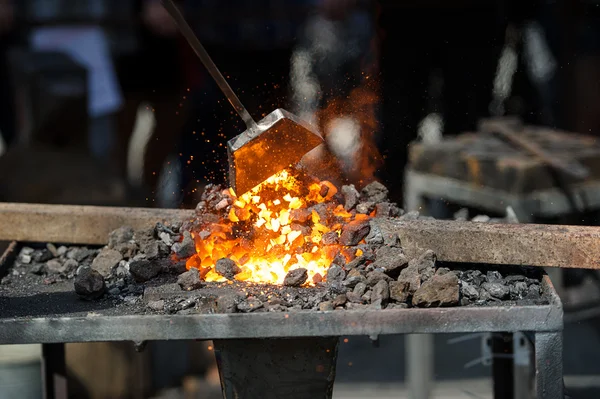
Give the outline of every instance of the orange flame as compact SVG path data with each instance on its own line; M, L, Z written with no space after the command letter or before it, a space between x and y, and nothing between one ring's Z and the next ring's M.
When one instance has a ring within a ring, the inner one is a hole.
M189 259L186 264L187 268L198 268L203 280L216 282L227 280L215 271L216 262L222 258L228 258L236 262L241 270L235 277L237 280L261 283L282 284L287 273L292 269L305 268L308 272L307 286L323 280L333 260L345 248L337 243L343 224L357 217L332 200L338 189L327 181L304 184L289 171L285 170L269 178L249 192L237 198L230 189L228 193L232 205L220 222L202 226L200 231L193 231L197 254ZM323 243L323 238L327 233L333 240ZM367 218L367 215L355 215Z

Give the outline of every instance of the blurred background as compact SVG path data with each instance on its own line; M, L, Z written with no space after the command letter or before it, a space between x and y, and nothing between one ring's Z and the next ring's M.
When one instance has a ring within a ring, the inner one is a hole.
M600 132L600 2L594 0L418 0L180 0L180 8L255 120L281 106L320 126L327 143L306 160L307 164L327 164L326 177L339 184L350 182L360 186L379 178L388 186L394 200L406 207L405 169L409 163L411 143L438 144L466 132L476 132L481 118L515 116L526 124L597 138ZM0 0L0 201L179 208L195 206L205 184L226 181L226 142L245 128L157 0ZM218 377L208 343L174 343L153 344L140 354L130 345L105 344L69 345L67 351L74 398L219 397ZM405 395L402 337L385 337L376 349L367 338L352 339L341 347L336 397L395 397ZM490 372L484 361L462 370L463 365L482 356L480 338L449 345L447 337L437 337L435 374L443 397L491 397ZM565 333L565 369L567 385L581 397L600 397L600 323L593 316L569 325ZM39 397L39 386L33 381L39 367L39 347L1 348L0 353L0 397ZM453 207L431 202L434 216L452 215ZM586 276L564 276L580 285ZM595 215L584 223L598 224Z

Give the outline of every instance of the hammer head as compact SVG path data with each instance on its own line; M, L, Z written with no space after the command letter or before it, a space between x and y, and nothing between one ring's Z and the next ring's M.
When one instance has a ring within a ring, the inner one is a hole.
M297 164L306 153L323 143L323 137L308 124L296 116L282 109L277 109L258 122L257 127L245 131L228 142L229 180L231 186L238 197L261 183L271 176L290 166Z

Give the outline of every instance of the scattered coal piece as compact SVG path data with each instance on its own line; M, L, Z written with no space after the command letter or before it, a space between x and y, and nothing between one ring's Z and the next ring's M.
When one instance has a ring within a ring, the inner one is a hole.
M385 243L383 235L380 229L377 225L377 224L371 221L369 224L370 224L370 229L369 233L365 239L365 242L370 245L375 246L380 246L384 244Z
M190 233L185 230L182 235L183 238L181 242L173 244L172 251L181 259L185 259L195 255L196 251L195 244L193 239Z
M362 201L366 202L370 202L377 203L386 201L388 196L389 190L382 183L375 181L362 188L360 197Z
M222 276L230 280L235 280L235 275L240 274L241 270L236 263L236 262L228 258L222 258L216 261L215 271Z
M385 282L393 281L393 279L386 274L382 272L378 271L372 271L367 274L366 278L367 278L366 282L367 286L372 287L373 287L380 281L387 281Z
M541 295L540 286L537 284L533 284L529 286L527 294L525 299L532 300L536 300L540 299Z
M147 303L147 307L151 309L156 311L160 311L164 310L165 305L165 301L163 300L157 300L155 301L150 301Z
M323 234L321 242L324 245L334 245L338 243L339 239L338 233L335 231L331 231L324 234Z
M307 269L303 268L298 268L292 270L288 272L284 279L283 284L285 286L289 286L298 287L305 283L308 278L308 274Z
M464 297L471 301L475 301L479 299L479 290L473 285L466 282L463 282L461 288L461 292Z
M326 281L330 284L336 283L341 283L345 278L346 274L344 270L339 266L334 264L332 264L328 270L327 272Z
M374 212L376 204L373 202L360 202L356 207L356 212L360 214L370 214L373 210Z
M482 288L494 298L500 299L500 300L508 298L510 292L508 287L500 282L498 279L494 282L482 283Z
M359 298L363 296L366 292L368 288L367 284L364 282L359 282L354 288L352 292L354 294L358 296Z
M237 305L239 301L239 297L234 294L227 294L219 296L217 300L217 308L220 313L235 313L237 310Z
M46 248L39 251L34 252L33 255L32 259L37 263L43 263L48 261L54 258L54 256L51 251Z
M255 311L262 308L264 306L262 302L258 299L253 297L250 297L243 301L238 304L237 307L238 310L244 313L247 313Z
M397 302L403 303L407 301L410 295L410 284L405 281L392 281L388 284L389 286L390 298Z
M141 255L137 255L129 264L129 271L133 278L138 282L145 282L157 276L162 270L162 266L160 262L148 260L145 256Z
M528 288L527 284L523 281L516 281L514 284L509 287L510 295L511 299L515 300L522 299L526 296L528 292Z
M80 269L74 280L74 287L75 291L81 298L89 300L98 299L104 294L105 288L105 284L103 276L97 271L88 267Z
M341 245L348 246L355 246L369 234L370 230L370 226L368 221L355 220L345 224L342 228L342 232L339 241Z
M109 233L108 242L108 247L112 249L116 249L116 247L122 244L125 244L134 238L134 229L128 226L123 226L116 229Z
M425 282L435 274L435 267L437 258L434 252L430 250L427 250L421 255L416 259L417 266L418 270L421 275L421 282Z
M500 272L496 270L488 270L486 274L487 282L493 283L498 282L502 282L503 280L503 278Z
M383 269L386 274L393 278L399 277L401 270L407 267L409 261L401 248L386 246L382 246L376 250L375 257L376 259L372 266L377 269L379 268Z
M402 215L405 212L395 204L388 202L378 202L375 208L377 217L397 217Z
M351 269L343 283L344 286L350 288L354 288L357 284L362 282L366 282L366 277L361 274L361 272L357 269Z
M43 275L46 271L45 265L41 263L35 263L37 264L33 264L30 269L29 268L30 273L37 275Z
M292 223L296 223L301 225L306 223L311 219L311 215L312 213L310 209L304 208L300 208L302 209L295 209L290 212L290 219Z
M358 204L360 195L353 184L350 185L346 185L342 186L341 191L343 196L344 202L344 210L348 211L352 210Z
M333 311L335 307L334 306L332 301L326 301L322 302L318 305L319 311Z
M371 299L371 304L378 304L382 306L386 306L390 296L390 292L388 282L384 280L380 280L375 285L372 290Z
M47 262L46 263L46 268L47 272L52 273L62 273L66 270L63 268L63 264L58 260L56 259L52 259Z
M341 307L339 306L344 306L347 301L347 297L346 294L339 294L333 299L332 303L334 308Z
M400 282L405 283L409 285L409 292L411 296L420 288L421 284L421 276L418 270L418 264L412 260L410 260L406 269L401 270L399 277L397 281Z
M203 283L200 277L198 269L192 268L184 273L178 276L177 284L184 290L189 291L198 289L202 287Z
M104 277L108 277L114 267L116 267L123 258L120 252L116 250L108 248L103 248L99 253L97 257L93 260L92 264L92 268L97 271Z
M458 278L455 273L448 273L444 275L436 275L424 282L414 294L412 301L413 306L426 307L433 307L454 306L459 303L459 285Z

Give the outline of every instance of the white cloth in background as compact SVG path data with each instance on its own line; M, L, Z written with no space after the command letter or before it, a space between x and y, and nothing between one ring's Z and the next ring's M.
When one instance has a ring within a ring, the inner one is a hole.
M119 110L123 102L122 94L119 86L106 35L101 28L95 26L83 27L44 27L35 29L32 33L31 40L32 49L46 51L62 51L87 68L88 72L88 104L90 117L94 118L113 113Z

